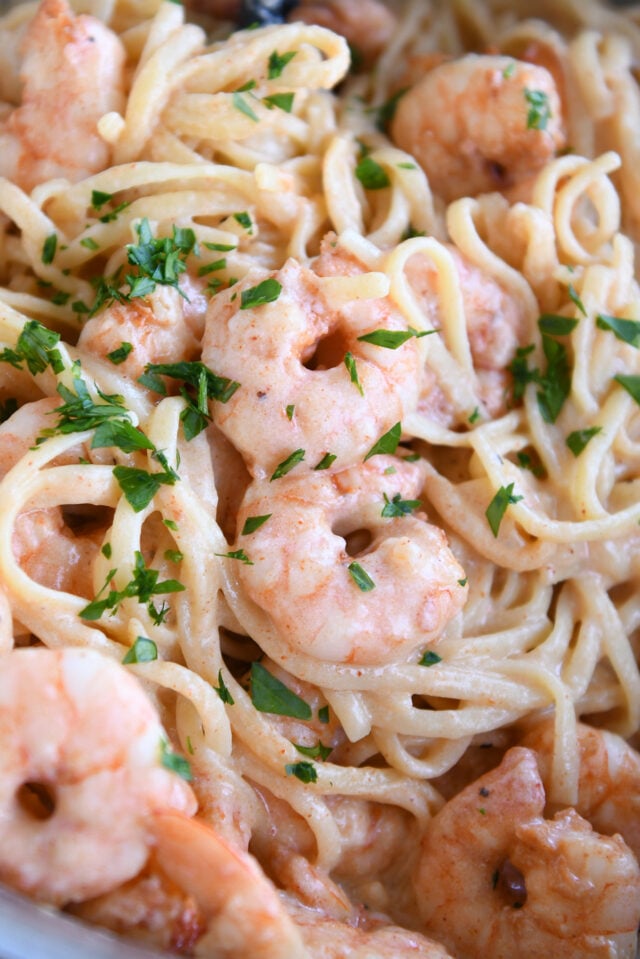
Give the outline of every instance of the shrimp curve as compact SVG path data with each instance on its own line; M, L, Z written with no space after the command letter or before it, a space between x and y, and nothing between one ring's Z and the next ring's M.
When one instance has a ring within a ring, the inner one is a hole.
M22 101L0 128L0 173L27 190L48 179L64 177L74 182L107 167L110 149L98 134L97 123L106 112L122 110L124 102L124 48L116 35L97 18L87 15L74 15L66 0L43 0L24 36L21 76L24 85Z
M239 512L237 545L245 549L250 562L241 566L238 572L251 599L271 616L285 643L296 650L326 661L373 665L400 660L437 639L445 625L461 609L467 594L464 572L449 549L444 532L419 515L410 515L422 485L422 471L418 465L388 455L377 455L366 462L337 473L317 473L254 483L249 486ZM250 517L269 515L267 520L249 536L241 533Z
M521 959L593 959L635 956L640 906L640 866L620 836L602 837L572 809L562 810L551 820L543 819L545 794L533 751L518 746L508 751L499 766L467 787L444 806L427 825L415 878L417 899L424 923L424 931L438 939L460 959L479 959L490 954L495 959L509 959L516 954Z
M97 896L133 877L146 862L151 843L148 821L149 814L172 809L192 816L195 811L195 798L188 784L161 764L165 735L154 709L135 678L115 662L92 650L75 648L62 649L26 648L9 651L0 658L0 880L40 901L60 905Z
M356 300L336 305L322 287L325 279L291 259L274 276L251 273L251 282L262 281L252 291L267 280L281 288L277 300L250 308L241 306L245 289L216 295L209 306L202 356L204 363L219 374L241 384L226 404L215 403L213 413L216 424L242 454L253 477L267 477L294 452L304 452L303 469L314 469L328 453L335 457L335 469L348 466L361 459L383 434L417 405L421 363L418 343L413 337L396 350L385 349L359 339L377 329L407 331L407 323L387 298Z
M432 188L448 202L461 197L508 188L542 169L565 144L561 102L552 76L545 68L504 56L469 54L459 59L442 63L432 69L423 79L400 98L391 127L391 137L399 147L415 156L427 175Z

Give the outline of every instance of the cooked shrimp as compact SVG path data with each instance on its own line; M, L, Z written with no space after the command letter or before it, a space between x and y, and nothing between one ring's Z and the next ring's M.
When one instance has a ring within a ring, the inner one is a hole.
M561 104L552 76L546 69L507 57L469 54L463 58L438 65L399 100L391 128L392 139L401 148L414 155L428 176L431 188L449 202L459 197L508 188L541 169L565 143Z
M154 709L135 679L116 663L91 649L16 649L2 656L0 667L0 880L39 900L59 905L102 894L134 876L146 862L151 842L148 815L173 809L192 815L196 804L190 786L162 765L164 733Z
M43 509L35 508L20 513L16 520L12 542L14 554L22 567L31 578L48 588L62 590L85 596L92 595L93 586L91 576L93 561L102 543L101 532L76 532L67 526L60 506ZM44 399L25 404L0 426L0 479L5 475L36 441L42 430L51 426L51 413L61 403L58 397Z
M384 50L394 33L397 23L396 15L379 0L359 0L358 4L345 3L340 0L325 0L321 3L316 0L303 0L289 16L290 20L300 21L325 27L345 37L354 51L363 58L365 62L370 63Z
M120 371L134 378L140 377L147 363L169 363L181 359L190 359L195 356L201 327L198 317L202 318L206 308L203 304L204 297L199 289L189 283L186 301L174 287L158 286L149 297L132 299L122 303L115 302L88 321L83 327L78 342L78 347L103 358L126 343L131 344L132 349L119 367ZM186 281L182 278L180 286L186 291Z
M207 932L197 943L194 954L212 959L244 959L249 955L254 959L305 959L308 955L299 932L284 908L275 889L252 856L230 845L211 828L200 822L172 813L164 813L153 817L156 846L155 855L160 866L167 875L196 901L208 924Z
M255 480L247 492L238 515L238 546L244 549L253 565L243 564L238 571L250 598L270 615L285 642L291 648L326 661L359 664L381 664L408 658L421 647L436 640L449 620L458 612L466 598L465 574L448 547L443 531L425 521L424 515L402 515L402 506L395 512L392 503L405 503L404 511L410 513L423 482L420 467L386 455L377 455L363 464L331 475L316 472L298 478L291 476L272 482ZM266 515L270 518L249 536L241 533L249 517Z
M215 403L213 414L216 423L242 454L252 475L261 478L267 477L296 450L305 452L300 470L314 469L328 453L335 457L336 469L361 460L376 441L417 404L420 355L417 339L412 338L393 351L357 339L379 328L407 331L407 323L386 298L355 300L337 306L322 285L328 282L291 259L274 277L253 273L241 286L255 288L259 281L274 280L282 287L276 301L243 310L237 287L212 299L203 344L203 361L218 374L241 383L227 404ZM355 383L345 360L352 356L359 385Z
M552 821L542 818L546 798L533 751L518 747L509 750L499 767L478 779L446 804L428 824L415 877L416 894L426 933L440 940L460 959L477 959L490 955L495 959L544 959L591 959L595 957L634 957L640 911L640 866L620 836L601 836L572 809L559 812Z
M447 245L455 266L462 298L469 344L482 398L490 415L495 416L504 413L510 377L507 368L526 335L526 312L524 305L506 291L502 285L466 258L453 245ZM406 263L406 274L423 312L434 329L443 327L438 286L438 273L431 260L422 254L415 254ZM431 393L431 383L423 383L422 397ZM426 396L429 406L433 404L432 396Z
M367 920L364 928L348 924L319 915L312 910L304 909L290 905L291 912L303 935L305 944L312 959L397 959L407 957L411 959L452 959L443 946L417 933L393 925L379 916Z
M640 860L640 755L619 736L606 730L596 729L581 723L577 727L580 766L576 810L600 832L606 835L620 834ZM535 751L542 779L546 783L551 770L553 742L553 721L550 719L538 725L523 738L522 744Z
M10 115L0 129L0 173L27 190L50 178L63 177L75 182L108 166L109 148L97 131L98 120L107 112L121 110L124 102L124 49L118 37L98 19L87 15L74 15L66 0L43 0L25 35L21 76L24 85L21 104Z

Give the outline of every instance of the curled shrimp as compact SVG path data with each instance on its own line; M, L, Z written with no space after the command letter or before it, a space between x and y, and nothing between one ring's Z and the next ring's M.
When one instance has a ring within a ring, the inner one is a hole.
M214 298L209 309L203 345L202 360L218 374L241 384L228 402L214 404L214 421L242 454L252 475L261 478L269 475L295 451L304 451L303 469L316 467L328 453L335 458L335 468L350 466L364 456L375 442L417 404L421 353L414 337L393 351L359 339L377 329L408 331L406 321L387 298L355 299L336 304L326 286L337 281L321 277L290 259L274 276L252 274L251 289L268 279L280 291L275 301L244 309L237 287Z
M501 415L504 411L510 376L507 369L526 333L526 311L524 305L506 291L500 283L466 258L453 245L447 245L456 271L462 299L469 345L478 382L480 396L490 416ZM407 261L406 274L423 312L434 329L442 328L438 274L431 260L418 252ZM420 406L434 404L430 389L424 389L424 383Z
M28 509L18 515L13 532L12 547L17 560L30 578L50 588L90 597L93 587L91 576L92 565L101 545L101 530L80 532L72 529L66 523L62 508L56 507ZM46 398L23 405L10 418L0 425L0 479L33 446L44 429L51 426L51 413L59 404L59 398Z
M640 755L621 737L609 731L597 729L579 722L577 729L579 760L578 794L576 808L580 815L589 821L595 829L606 835L620 834L640 860ZM535 751L542 779L546 783L551 772L554 730L553 721L549 719L539 724L524 737L521 744Z
M200 822L174 813L163 813L152 818L155 837L155 857L165 873L195 900L207 923L207 931L197 942L194 954L219 959L244 959L249 955L254 959L305 959L308 955L299 932L283 906L275 889L252 856L232 846L211 828Z
M420 466L380 454L361 465L331 475L316 472L299 478L283 477L273 483L255 481L248 489L239 512L237 544L245 550L250 562L239 567L239 574L250 598L270 615L286 644L294 649L326 661L360 664L381 664L403 659L437 639L447 622L458 612L466 598L465 574L448 547L443 531L427 522L422 515L410 515L423 482ZM250 517L269 516L250 536L241 533Z
M132 348L120 366L120 371L136 379L148 363L165 363L175 361L176 357L187 358L194 356L202 331L206 301L199 287L187 278L182 277L180 284L184 297L173 287L159 285L150 297L132 299L121 303L115 302L89 320L83 327L77 345L88 352L103 358L127 342Z
M544 68L507 57L470 54L463 58L438 65L400 99L391 127L391 137L399 147L414 155L428 176L431 187L448 202L460 197L507 188L529 177L550 161L565 142L560 99L551 74Z
M100 171L108 165L109 147L98 134L97 123L106 112L122 109L124 98L124 50L118 37L97 18L86 15L74 15L66 0L43 0L24 36L21 76L24 85L22 101L0 128L0 173L27 190L48 179L63 177L75 182L92 173Z
M389 43L397 26L397 20L392 10L378 0L361 0L355 5L334 0L303 0L290 15L289 19L323 26L345 37L354 51L368 63L373 62Z
M445 805L427 825L414 884L425 931L440 940L460 959L479 959L490 954L495 959L509 959L516 954L521 959L588 959L611 956L632 958L635 953L640 907L640 869L634 855L619 836L607 837L600 835L572 809L562 810L551 821L543 818L545 794L533 751L518 746L508 751L499 767L472 783Z
M135 875L146 861L151 843L148 818L151 813L174 810L193 815L196 803L189 785L162 765L164 733L154 709L136 680L115 662L92 650L28 648L5 653L0 660L0 880L40 901L60 905L102 894Z

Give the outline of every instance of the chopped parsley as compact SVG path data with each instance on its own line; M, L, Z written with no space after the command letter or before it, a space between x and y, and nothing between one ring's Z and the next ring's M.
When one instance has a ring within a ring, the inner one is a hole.
M574 431L566 437L566 444L575 457L579 456L593 437L601 431L602 427L592 427L585 429Z
M181 562L184 558L184 554L180 551L175 549L168 549L164 551L164 558L168 561L177 564Z
M276 301L280 295L283 286L278 281L273 278L268 278L256 286L243 290L241 294L241 302L240 309L245 310Z
M318 709L318 720L323 724L329 724L329 706L325 705Z
M226 244L211 242L203 242L203 246L211 251L218 252L228 252L235 251L238 247L234 244Z
M399 102L402 97L408 91L409 87L404 87L395 92L388 100L379 107L375 109L376 117L376 127L381 132L386 133L394 117Z
M123 341L120 346L107 354L107 358L115 365L119 365L125 361L133 349L133 345L129 342Z
M548 95L544 91L527 89L525 87L524 96L529 108L528 110L526 123L527 129L545 130L551 115L551 109Z
M322 761L326 760L333 750L332 747L325 746L320 740L315 746L306 746L296 743L293 744L298 752L312 759L318 759Z
M182 381L183 385L180 389L180 393L187 405L180 415L186 439L191 440L206 428L211 419L209 414L207 400L211 399L225 404L240 386L238 382L217 375L200 361L181 361L170 364L147 364L145 371L138 381L143 385L163 395L168 393L161 376Z
M254 565L246 553L243 549L237 549L239 550L230 551L226 553L215 553L214 555L239 561L246 565Z
M351 383L355 385L361 396L364 396L364 391L359 380L355 358L351 352L347 352L344 358L344 362L350 377Z
M285 412L287 417L290 422L293 418L295 410L295 406L294 404L290 404L286 406Z
M238 223L250 236L253 232L253 222L248 212L244 211L232 214L234 218Z
M232 94L232 102L235 109L242 113L254 122L258 123L260 120L250 105L240 92L237 91Z
M27 320L17 340L15 349L5 348L0 354L0 361L9 363L17 369L22 369L25 362L28 369L34 375L45 371L49 365L55 374L62 373L65 367L60 352L56 347L60 340L60 335L34 320Z
M285 765L285 770L288 775L293 775L305 784L312 783L317 781L317 772L312 762L301 761L299 762Z
M543 314L539 317L538 324L541 334L553 336L559 336L568 335L577 325L579 321L575 319L554 314Z
M149 612L153 618L155 612L152 597L156 595L161 595L185 590L185 586L174 579L158 582L159 571L145 566L144 559L141 552L135 551L135 564L132 580L121 590L110 589L105 597L100 598L107 589L116 573L116 569L110 570L101 589L94 600L80 611L80 616L84 619L92 621L98 620L108 610L115 612L122 601L128 598L137 598L140 603L146 605Z
M49 234L44 241L41 256L42 263L48 265L52 263L57 249L57 233Z
M365 342L378 346L393 350L397 349L411 338L420 338L437 332L437 330L420 331L410 328L405 331L400 331L380 329L371 332L358 337L358 341Z
M223 258L216 260L202 266L198 269L198 276L204 276L209 274L226 268L227 263L226 258Z
M270 478L270 481L280 478L288 473L297 465L304 460L305 454L305 450L300 448L293 452L283 461L277 466Z
M574 319L552 315L542 315L539 320L543 350L547 363L547 369L543 372L536 368L530 370L527 357L534 349L534 345L518 348L509 368L513 376L513 396L516 401L522 398L527 384L531 382L538 384L537 400L542 415L546 422L552 423L556 420L571 389L571 372L567 348L552 337L569 333L578 322Z
M319 471L324 470L329 468L337 458L337 454L326 452L314 468L314 470Z
M223 703L230 705L234 705L234 700L229 690L224 681L221 668L218 673L218 686L212 686L217 693Z
M286 92L284 93L278 93L267 96L263 98L263 101L268 108L278 108L287 113L291 113L295 94L292 92Z
M41 431L43 436L48 436L60 434L64 435L94 429L112 420L126 421L131 429L136 429L132 426L122 395L106 395L96 387L96 391L102 402L94 402L84 381L79 374L79 364L73 364L73 384L76 392L60 382L57 386L57 392L65 402L53 410L51 414L57 414L58 418L55 427ZM154 449L153 444L143 446L135 446L131 448L145 448ZM118 443L104 443L99 445L112 446Z
M514 504L523 499L523 496L518 495L514 495L514 484L512 481L508 486L499 488L485 512L488 521L494 537L497 537L502 520L507 509L510 504Z
M587 313L583 303L577 292L571 283L568 288L568 294L573 303L574 303L582 315L586 317Z
M375 583L369 575L360 564L354 561L347 568L351 577L360 590L364 592L369 592L375 588Z
M430 667L442 661L442 657L435 652L430 650L426 650L423 654L418 663L418 665L426 667Z
M395 494L390 501L386 493L383 493L385 503L380 516L387 518L393 518L400 517L411 514L413 511L421 506L421 500L403 500L400 493Z
M251 697L254 707L262 712L286 716L302 720L308 720L312 718L312 711L310 706L257 661L251 664Z
M614 380L620 384L632 397L640 406L640 375L629 375L619 374L614 377Z
M87 237L80 240L80 245L91 251L96 251L100 248L98 243L91 237Z
M191 781L193 778L189 762L186 758L174 752L165 739L161 739L160 744L160 760L163 767L175 773L187 781Z
M378 190L390 186L390 180L388 175L384 168L371 157L367 155L360 160L355 169L355 176L361 183L365 189L372 190Z
M242 528L241 535L250 535L262 526L272 515L271 513L267 514L252 516L247 518Z
M396 450L402 433L401 423L397 422L384 434L380 438L369 451L364 458L364 462L374 455L387 454L393 454Z
M158 656L157 644L149 638L138 636L133 645L127 652L122 661L123 664L143 663L157 660Z
M113 470L113 474L127 500L135 512L140 512L147 507L162 485L174 485L178 478L177 474L170 468L160 472L150 473L143 469L118 465Z
M612 331L618 340L640 349L640 321L616 317L603 314L598 314L596 318L596 325L599 329Z
M268 79L278 79L286 66L295 56L297 51L290 51L280 54L275 50L270 55L268 63Z

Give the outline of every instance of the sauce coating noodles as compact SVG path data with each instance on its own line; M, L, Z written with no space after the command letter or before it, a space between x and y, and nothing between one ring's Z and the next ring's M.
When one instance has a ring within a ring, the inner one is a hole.
M640 904L638 603L640 540L640 288L634 274L640 230L639 12L595 2L432 2L302 3L283 24L237 30L228 21L163 0L44 0L14 7L0 22L0 881L97 924L187 956L238 957L632 957L636 954Z

